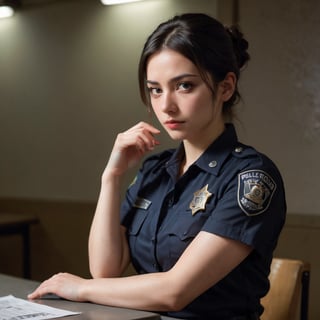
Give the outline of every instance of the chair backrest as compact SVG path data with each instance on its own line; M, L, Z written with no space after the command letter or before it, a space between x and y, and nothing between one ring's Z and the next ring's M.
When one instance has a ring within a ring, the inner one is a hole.
M309 286L310 264L300 260L273 258L269 277L270 283L270 289L266 296L261 301L261 302L265 309L261 317L261 320L308 320L308 296Z

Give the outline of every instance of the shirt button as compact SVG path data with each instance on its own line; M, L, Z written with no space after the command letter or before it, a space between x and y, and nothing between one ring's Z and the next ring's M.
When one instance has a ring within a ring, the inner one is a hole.
M209 167L213 168L217 166L217 162L218 161L214 160L212 161L208 164L209 166Z
M241 153L243 151L243 147L236 147L235 150L236 153Z

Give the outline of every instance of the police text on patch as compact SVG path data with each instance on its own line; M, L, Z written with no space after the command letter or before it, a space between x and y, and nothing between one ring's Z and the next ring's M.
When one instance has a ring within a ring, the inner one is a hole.
M261 170L249 170L239 174L238 187L238 203L242 210L249 216L257 215L262 213L268 208L275 190L276 190L276 185L273 179L265 172Z

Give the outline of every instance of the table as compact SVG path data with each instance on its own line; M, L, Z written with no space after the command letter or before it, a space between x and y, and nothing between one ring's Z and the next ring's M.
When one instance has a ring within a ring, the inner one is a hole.
M161 316L155 313L129 309L112 307L94 304L92 303L83 303L73 302L61 299L52 299L48 299L34 300L36 302L53 307L76 312L82 312L81 314L73 316L59 318L57 319L80 320L136 320L140 319L147 320L164 320L175 319L173 318ZM0 296L6 296L11 294L18 298L27 299L27 294L33 291L39 284L38 282L6 275L0 274Z
M4 213L0 212L0 236L5 235L18 234L22 236L22 240L23 270L23 276L26 278L30 278L30 239L29 232L30 226L38 221L36 217L32 215L21 214L17 213Z

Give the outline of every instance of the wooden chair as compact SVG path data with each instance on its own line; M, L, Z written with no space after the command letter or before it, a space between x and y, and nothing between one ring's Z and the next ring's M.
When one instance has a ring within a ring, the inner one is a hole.
M309 288L310 264L300 260L273 258L269 277L270 281L270 289L266 296L261 301L261 302L265 309L261 317L261 320L308 320L308 300Z

